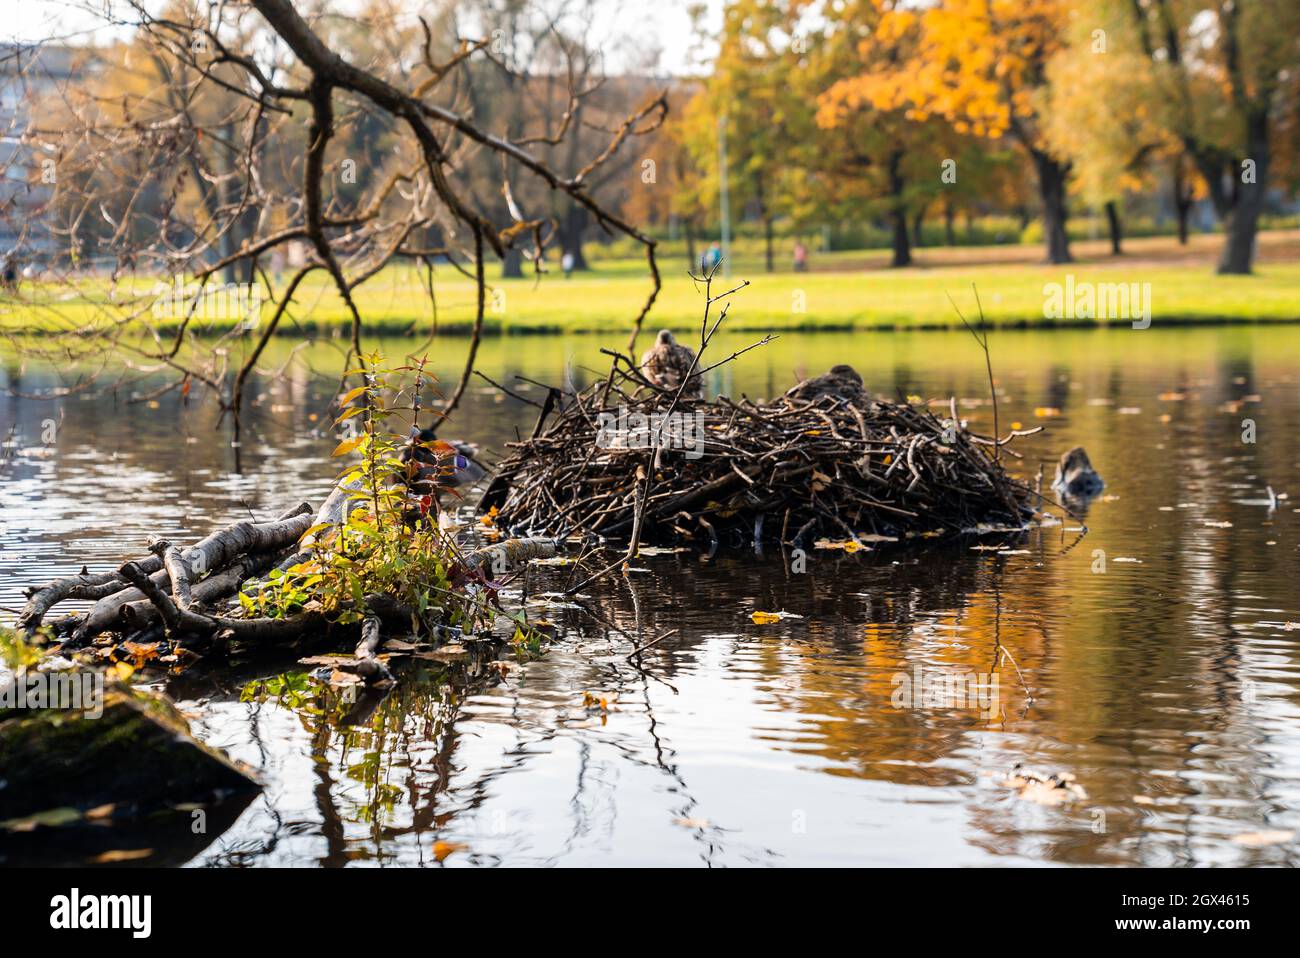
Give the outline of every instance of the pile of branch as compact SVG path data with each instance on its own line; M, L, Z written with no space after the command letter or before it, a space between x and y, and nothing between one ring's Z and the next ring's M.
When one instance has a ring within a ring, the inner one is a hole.
M162 538L150 538L148 556L127 561L114 571L63 578L27 591L28 600L15 625L29 637L37 635L51 610L64 601L94 602L87 611L70 614L47 623L56 643L49 651L69 652L94 644L101 657L133 658L160 656L197 658L235 642L270 644L338 633L353 640L360 634L354 671L370 682L391 677L376 655L381 635L410 635L420 616L389 596L375 594L364 596L365 617L360 624L341 628L320 611L307 611L281 618L245 617L236 597L246 583L303 557L298 542L315 520L315 510L304 503L269 522L240 521L183 549ZM473 576L481 566L514 568L535 558L554 557L556 545L552 539L511 540L465 554L461 563L466 575Z
M512 444L480 506L497 509L496 524L510 532L559 536L590 534L613 539L780 542L803 544L811 535L861 543L922 533L967 531L976 526L1021 527L1034 513L1035 492L1006 476L998 453L1018 432L998 441L962 429L953 399L943 420L925 408L862 397L824 396L808 401L784 397L771 402L690 400L646 382L628 357L616 355L609 378L577 394L552 394L531 436Z

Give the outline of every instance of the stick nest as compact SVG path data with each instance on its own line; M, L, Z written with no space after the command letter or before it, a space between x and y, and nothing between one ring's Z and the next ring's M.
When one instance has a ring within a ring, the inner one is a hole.
M480 505L485 512L495 507L497 524L514 532L558 536L586 534L651 542L700 541L804 543L810 535L857 543L970 531L975 527L1020 527L1035 514L1036 493L1008 476L999 461L998 442L962 429L953 399L943 420L926 408L869 398L865 393L822 396L809 400L787 396L768 402L690 400L648 382L626 356L616 355L609 378L573 395L552 390L531 437L512 443Z

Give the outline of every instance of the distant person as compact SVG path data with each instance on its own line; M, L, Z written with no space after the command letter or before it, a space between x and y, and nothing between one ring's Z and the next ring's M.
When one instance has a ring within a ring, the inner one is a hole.
M18 272L16 251L12 251L4 256L3 261L0 265L0 283L6 291L17 292L18 288Z
M270 257L270 268L275 281L280 282L283 273L286 265L287 258L283 249L278 246L272 250Z
M706 272L716 269L722 258L722 252L719 242L714 241L705 252L704 265Z
M575 267L576 263L575 257L573 253L569 251L565 251L562 256L561 261L561 267L565 279L569 278Z
M808 251L807 247L800 241L796 241L793 250L793 267L795 272L803 272L807 270Z

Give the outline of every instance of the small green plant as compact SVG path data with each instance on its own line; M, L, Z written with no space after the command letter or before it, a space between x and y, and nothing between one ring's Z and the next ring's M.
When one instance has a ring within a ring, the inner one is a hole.
M43 656L39 645L26 641L16 633L0 626L0 664L15 670L19 669L34 668Z
M267 678L249 681L241 690L240 702L267 701L272 699L287 707L296 709L306 707L315 691L307 672L290 672Z
M358 457L338 477L348 500L340 520L315 524L306 534L314 539L313 556L240 595L241 605L249 616L285 617L306 611L319 611L332 623L356 623L371 611L372 596L384 596L412 610L412 632L428 632L436 623L472 631L490 624L496 605L495 592L481 574L469 572L451 535L438 527L436 493L417 495L409 488L416 475L414 426L420 411L420 393L426 381L424 362L389 370L378 353L368 356L363 367L348 373L361 375L364 383L340 397L336 425L346 433L333 455ZM423 444L436 462L455 453L451 446L436 441ZM414 372L414 384L403 387L400 376Z

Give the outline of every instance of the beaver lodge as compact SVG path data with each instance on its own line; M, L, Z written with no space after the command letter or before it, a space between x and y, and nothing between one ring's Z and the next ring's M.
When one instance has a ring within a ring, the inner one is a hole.
M494 515L498 525L517 534L562 536L587 535L651 542L808 543L852 549L868 543L1000 528L1019 529L1036 515L1040 494L1008 476L1001 461L1012 438L1038 430L1014 431L999 441L965 429L951 398L941 418L926 408L871 397L853 368L840 365L770 401L699 396L703 373L738 357L745 349L711 366L701 359L727 310L709 327L707 310L696 355L665 331L638 365L629 355L603 349L612 359L607 378L578 393L550 390L531 435L511 444L479 508ZM710 305L730 294L707 298Z

